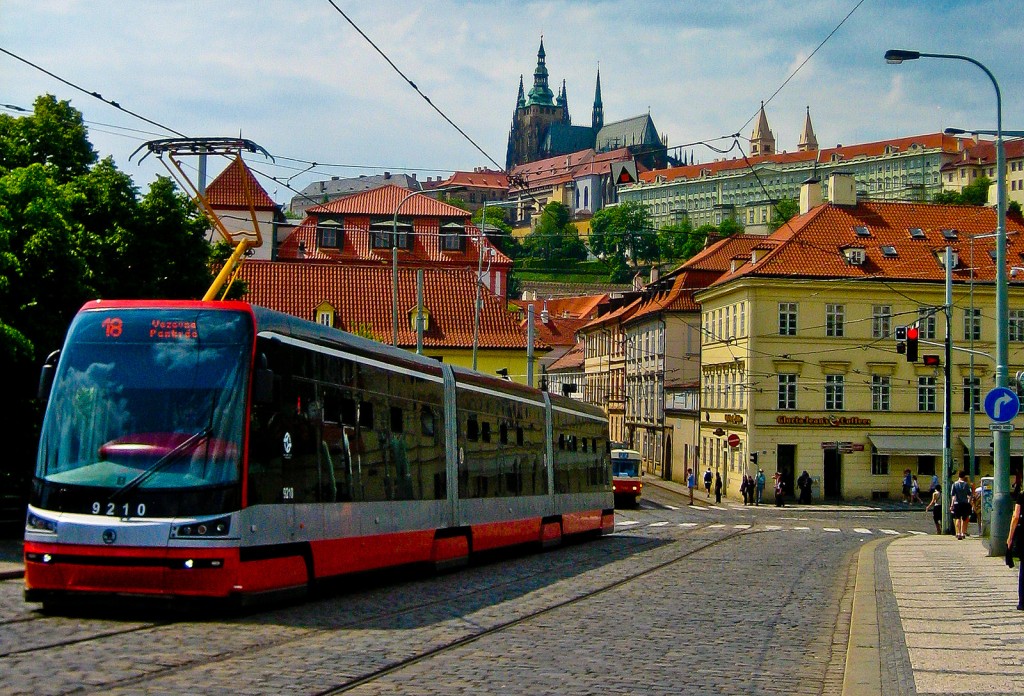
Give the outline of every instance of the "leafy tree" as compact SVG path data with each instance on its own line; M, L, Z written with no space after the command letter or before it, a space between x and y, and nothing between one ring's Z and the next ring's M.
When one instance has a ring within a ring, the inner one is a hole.
M525 254L531 258L549 261L581 261L587 258L587 250L580 238L576 227L571 221L571 215L568 208L560 202L552 201L546 205L534 230L525 237L523 245Z
M462 200L445 193L443 193L438 196L439 201L460 209L468 212L470 209L468 204Z
M797 200L793 199L782 199L775 204L771 219L768 224L768 229L773 232L777 230L791 219L799 214L799 204Z
M658 235L652 231L651 219L647 208L638 202L631 201L613 207L605 208L595 213L591 221L590 243L592 252L607 259L619 258L628 263L637 264L657 260L663 255Z
M960 192L954 191L943 191L936 194L933 198L933 202L941 204L954 205L967 205L982 206L987 204L989 188L993 182L987 177L981 176L965 186Z
M719 235L725 237L731 236L737 234L742 234L744 230L744 226L740 223L730 218L725 218L719 225L717 229Z
M694 231L691 222L687 219L682 222L667 226L661 229L658 237L662 258L673 260L685 261L693 256L703 249L707 240L708 228L715 230L712 226L705 226Z
M505 255L514 260L522 255L522 244L512 235L512 228L506 221L506 212L502 207L490 206L486 208L480 208L472 214L471 221L479 227L483 225L482 216L485 209L487 214L486 225L483 229L489 240Z
M1021 205L1019 201L1010 201L1007 205L1007 214L1020 218L1024 216L1024 212Z

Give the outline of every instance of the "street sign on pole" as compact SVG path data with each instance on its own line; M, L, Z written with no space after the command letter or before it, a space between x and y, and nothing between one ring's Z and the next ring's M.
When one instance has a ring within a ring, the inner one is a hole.
M1018 414L1020 410L1020 401L1015 391L1005 387L997 386L988 392L984 401L984 407L987 415L996 423L1006 423L1013 420Z
M740 443L740 437L736 433L732 433L728 436L727 440L729 447L733 448L737 448Z
M1014 425L1011 423L991 423L989 426L990 431L1007 432L1012 432L1014 429Z

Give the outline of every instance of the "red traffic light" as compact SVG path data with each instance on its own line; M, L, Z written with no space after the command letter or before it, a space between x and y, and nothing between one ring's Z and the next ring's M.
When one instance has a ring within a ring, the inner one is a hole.
M907 340L917 340L919 337L919 328L915 326L910 326L912 327L907 327Z
M940 355L926 354L922 356L924 366L932 366L936 367L941 365Z

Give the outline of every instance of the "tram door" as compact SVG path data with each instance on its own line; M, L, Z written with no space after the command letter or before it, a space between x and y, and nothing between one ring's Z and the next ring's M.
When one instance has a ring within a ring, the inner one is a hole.
M823 450L823 489L822 493L825 498L834 499L841 498L841 454L837 448L829 448Z

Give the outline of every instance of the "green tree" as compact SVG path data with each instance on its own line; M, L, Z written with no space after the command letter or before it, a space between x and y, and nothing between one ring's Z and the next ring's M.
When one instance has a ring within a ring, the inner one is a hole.
M976 179L959 191L943 191L935 194L932 202L949 205L967 205L982 206L987 204L989 188L993 182L988 177L982 176Z
M471 221L480 228L484 224L481 219L485 209L487 216L486 224L483 228L489 240L505 255L514 260L522 255L522 244L512 235L512 228L506 221L506 210L496 206L490 206L479 209L472 214Z
M572 224L569 209L561 202L553 201L546 205L534 230L525 237L523 244L525 255L531 258L555 262L566 261L581 261L587 258L587 248L580 239L577 228Z
M791 219L799 214L799 204L797 200L793 199L782 199L774 206L771 219L768 224L768 229L773 232L777 230Z
M742 234L744 230L744 226L735 220L730 218L726 218L721 222L717 228L718 234L723 237L727 237L737 234Z
M593 253L607 260L618 258L635 265L656 260L662 257L662 247L657 233L653 230L649 213L646 207L640 203L631 201L597 211L591 221L590 247Z
M667 226L659 230L659 243L662 259L684 261L693 256L704 248L707 238L707 230L703 228L694 231L691 222L687 220Z

